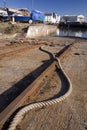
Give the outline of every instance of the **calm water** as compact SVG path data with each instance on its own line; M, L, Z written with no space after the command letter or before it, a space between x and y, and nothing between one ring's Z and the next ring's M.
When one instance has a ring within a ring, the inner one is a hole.
M87 38L87 29L74 29L76 28L72 29L59 29L58 27L57 32L57 36L71 36L78 37Z

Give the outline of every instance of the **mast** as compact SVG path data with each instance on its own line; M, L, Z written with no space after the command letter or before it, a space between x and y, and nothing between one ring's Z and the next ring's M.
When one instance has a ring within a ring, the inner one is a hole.
M3 0L4 4L4 8L6 8L6 0Z
M34 0L32 0L32 11L34 8Z

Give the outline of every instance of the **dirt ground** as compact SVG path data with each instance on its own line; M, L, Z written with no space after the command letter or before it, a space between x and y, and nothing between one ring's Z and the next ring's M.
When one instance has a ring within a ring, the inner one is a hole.
M17 50L21 49L26 48L26 50L27 51L23 51L20 53L10 54L12 55L2 57L0 61L0 81L0 93L2 93L7 89L13 85L18 81L22 79L23 77L27 75L34 70L44 63L46 61L50 59L49 55L48 54L43 52L38 48L33 49L29 50L27 50L28 46L29 47L35 46L36 43L34 44L32 43L36 42L38 43L36 44L41 44L43 43L48 44L47 46L43 44L45 49L54 53L57 52L65 46L66 44L70 44L70 42L72 43L73 40L72 39L68 40L71 41L68 43L67 42L67 38L66 40L59 38L60 39L56 38L54 39L47 37L49 38L34 40L35 39L30 40L29 39L27 44L26 42L22 43L20 42L21 40L14 42L16 40L9 41L9 39L3 42L2 40L0 43L0 55ZM51 39L49 40L47 42L47 39ZM62 41L62 43L59 42ZM22 40L24 40L23 38Z
M45 38L31 39L27 39L29 40L35 42L33 41L40 43L44 41L45 45L44 44L44 48L51 52L55 53L62 49L65 45L75 42L74 46L72 50L68 56L62 61L62 65L65 71L70 78L72 83L73 90L71 94L68 98L63 101L51 106L42 108L42 109L33 110L27 113L24 117L24 118L18 126L17 129L26 130L86 130L87 128L87 57L86 59L87 53L87 40L83 39L66 38L60 37L62 38L56 37L43 37ZM12 94L12 91L8 92L8 94L4 93L9 89L14 86L14 84L18 82L31 72L42 65L42 64L50 59L49 55L48 54L43 52L37 48L31 50L6 57L2 58L0 62L0 93L1 93L0 97L0 101L4 101L1 99L5 98L4 102L8 101L7 96ZM41 89L37 92L31 96L33 97L29 99L29 103L43 100L48 99L55 96L57 94L58 94L61 88L61 82L59 77L55 71L49 78L45 79L45 81L41 83ZM8 40L7 42L7 40L3 43L1 39L0 43L0 47L4 47L3 51L2 48L0 54L4 53L11 50L14 50L14 48L28 47L30 45L28 44L22 44L20 47L18 44L12 45L13 47L5 47L12 42ZM1 103L1 108L3 104L4 103ZM34 75L38 75L35 72Z

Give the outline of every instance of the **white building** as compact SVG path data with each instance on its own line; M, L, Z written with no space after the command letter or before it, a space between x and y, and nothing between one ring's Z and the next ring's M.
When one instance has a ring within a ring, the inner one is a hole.
M85 17L82 15L64 15L61 19L62 22L84 22L85 21Z
M82 15L78 15L77 20L79 22L84 22L85 21L85 17Z
M45 16L45 23L49 23L53 24L61 22L60 21L60 16L55 13L46 13Z

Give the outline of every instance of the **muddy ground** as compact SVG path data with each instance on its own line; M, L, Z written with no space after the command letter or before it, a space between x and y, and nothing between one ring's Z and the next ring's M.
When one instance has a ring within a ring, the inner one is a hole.
M16 48L27 47L31 45L29 44L39 44L44 43L44 48L51 52L55 53L62 49L65 46L70 43L75 42L74 46L72 50L66 58L61 63L65 71L70 78L72 83L73 90L71 94L68 98L63 101L51 106L42 108L42 109L33 110L27 113L24 117L24 118L18 126L17 129L26 130L86 130L87 128L87 57L86 59L87 53L87 40L83 39L66 38L60 37L62 38L56 37L43 37L45 38L31 39L26 39L29 40L29 41L28 45L23 43L19 45L18 43L12 42L16 39L8 40L10 39L2 40L0 42L0 47L4 47L0 49L0 54L10 51L14 50ZM14 90L17 89L13 86L31 72L35 70L50 59L50 56L46 53L43 52L37 48L26 51L12 55L4 57L0 59L0 91L1 95L0 96L1 107L2 109L4 105L9 100L9 95L13 94L14 96ZM55 71L49 78L45 79L45 81L41 83L41 87L40 90L32 95L32 98L29 99L28 103L39 101L53 97L57 94L58 94L61 88L61 82L59 77L57 73ZM37 71L32 74L37 75ZM25 39L21 39L21 40L25 40ZM7 47L8 45L9 43L9 47ZM14 87L14 89L10 88ZM4 101L5 103L2 103Z

